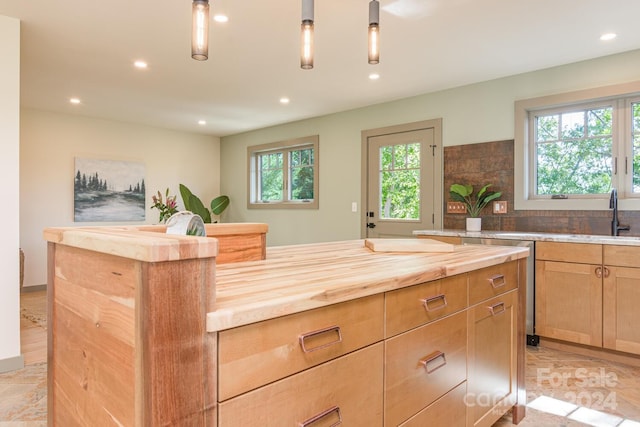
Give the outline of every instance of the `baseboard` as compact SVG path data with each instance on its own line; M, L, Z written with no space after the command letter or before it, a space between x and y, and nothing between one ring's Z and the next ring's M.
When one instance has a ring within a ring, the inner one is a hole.
M3 373L18 370L24 368L24 361L23 354L15 357L0 360L0 373Z
M46 291L47 287L46 283L42 285L38 285L22 287L21 289L21 293L35 292L40 291Z

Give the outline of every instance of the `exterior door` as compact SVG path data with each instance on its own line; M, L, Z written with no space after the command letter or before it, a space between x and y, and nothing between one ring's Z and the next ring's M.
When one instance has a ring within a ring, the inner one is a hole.
M414 230L441 228L442 207L441 147L439 127L431 126L413 130L384 133L366 137L367 164L366 189L365 237L411 237Z

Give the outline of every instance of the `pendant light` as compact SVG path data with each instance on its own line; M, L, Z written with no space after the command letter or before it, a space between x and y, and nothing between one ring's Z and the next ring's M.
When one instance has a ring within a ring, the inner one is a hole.
M302 11L301 34L301 68L306 70L313 68L314 42L313 44L314 22L314 0L302 0Z
M379 2L376 0L371 0L369 4L369 16L368 39L368 60L369 64L379 64Z
M196 60L203 61L208 60L208 38L209 8L209 4L208 0L193 0L192 7L192 58Z

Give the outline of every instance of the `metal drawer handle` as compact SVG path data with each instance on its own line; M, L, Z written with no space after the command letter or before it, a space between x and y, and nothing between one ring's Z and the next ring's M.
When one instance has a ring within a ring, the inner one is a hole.
M341 331L339 326L331 326L326 328L302 334L299 336L299 340L302 350L306 353L312 352L338 343L342 342L342 338ZM337 333L337 339L333 341L320 345L316 347L310 347L308 348L305 344L305 340L315 337L319 335L332 332Z
M333 413L337 413L338 421L329 427L334 427L342 424L342 421L340 409L337 405L330 408L302 422L298 423L299 427L306 427L323 418Z
M420 364L422 364L428 374L429 374L446 365L446 360L445 353L439 351L435 351L435 352L420 360ZM435 361L441 357L442 362L434 368L429 369L429 364Z
M503 274L496 274L488 279L493 288L497 288L506 285L506 280Z
M447 306L447 302L446 297L443 293L438 295L434 296L423 299L420 300L424 306L427 312L428 311L433 311L445 308ZM438 300L442 300L441 304L434 307L429 308L429 304Z
M500 302L491 306L487 307L493 317L494 316L504 313L506 310L505 304L504 302Z

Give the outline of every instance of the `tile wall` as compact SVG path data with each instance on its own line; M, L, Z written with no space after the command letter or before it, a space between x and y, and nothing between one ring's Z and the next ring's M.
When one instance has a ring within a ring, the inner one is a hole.
M493 214L488 205L482 215L482 230L522 231L581 234L610 235L611 211L560 211L556 210L514 211L514 140L501 141L446 147L444 149L444 186L445 210L443 223L445 229L465 229L465 214L446 214L446 202L449 198L449 188L454 183L472 183L476 189L487 183L493 183L491 189L503 193L501 200L508 201L508 214ZM619 211L619 223L632 225L630 232L621 232L621 235L640 236L640 211Z

